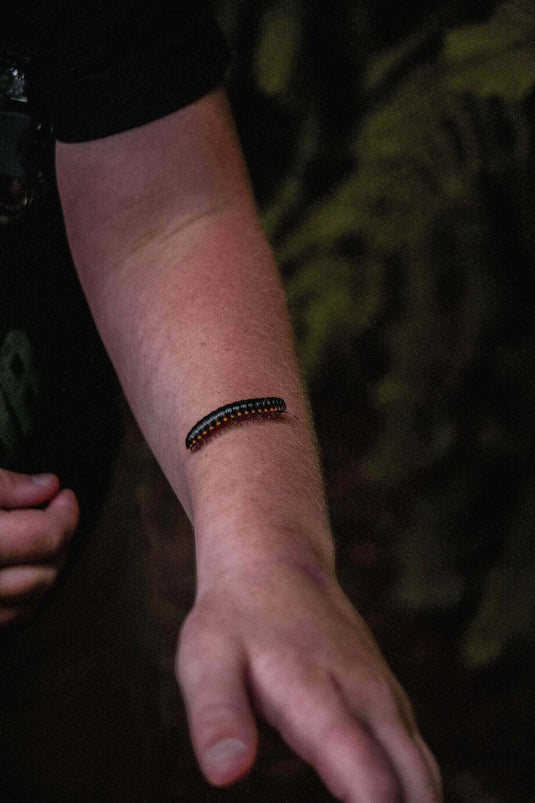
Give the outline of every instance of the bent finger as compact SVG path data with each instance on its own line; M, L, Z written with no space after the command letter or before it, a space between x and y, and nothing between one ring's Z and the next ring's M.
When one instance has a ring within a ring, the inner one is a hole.
M59 480L54 474L48 474L29 475L10 471L0 468L0 508L13 509L24 507L39 505L47 501L59 490Z
M402 688L391 675L388 680L379 673L373 681L355 683L351 681L339 687L348 707L356 715L368 723L368 727L385 751L399 778L405 799L415 803L438 803L442 798L442 787L437 765L418 732L411 706Z
M29 566L22 566L10 567L0 570L0 603L5 606L25 604L33 602L40 598L51 588L55 581L58 573L58 567L41 565Z
M48 562L55 559L63 550L75 531L78 523L79 515L77 500L72 491L63 490L52 500L45 510L22 510L0 511L0 564L5 566L26 563Z
M443 785L442 776L438 762L431 750L420 734L416 732L415 740L424 756L430 771L434 779L435 787L438 791L438 800L443 800Z
M260 709L270 724L277 728L285 740L297 753L314 767L326 785L336 797L350 803L399 803L403 800L401 783L389 758L379 741L370 733L365 724L350 713L336 683L328 673L314 673L307 680L305 672L293 677L291 683L281 675L278 679L272 679L270 687L277 690L276 698L272 693L266 694L253 682L253 688Z
M232 647L228 642L222 643L219 639L198 641L194 644L181 639L177 665L177 674L186 705L192 743L201 768L209 782L216 786L224 786L233 782L248 772L254 762L257 748L257 734L255 722L247 692L242 657L239 650Z
M430 753L426 754L417 740L410 737L405 729L398 723L388 723L382 722L372 729L374 734L384 747L392 762L401 781L405 800L409 800L415 803L439 803L442 799L442 788L437 766L431 764Z
M48 520L56 525L64 534L66 538L72 537L79 523L79 508L76 496L72 490L68 489L62 489L49 503L45 510L46 515Z

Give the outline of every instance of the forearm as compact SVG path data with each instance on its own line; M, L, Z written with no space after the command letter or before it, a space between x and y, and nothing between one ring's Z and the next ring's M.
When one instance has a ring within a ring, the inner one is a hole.
M273 259L257 219L242 167L229 166L239 185L216 204L193 215L178 212L175 222L162 213L140 238L126 215L118 225L106 228L97 220L98 238L91 234L91 219L85 232L75 216L70 227L71 247L92 312L130 404L153 451L195 526L199 572L210 571L238 557L242 560L295 555L299 561L314 554L320 562L332 564L332 552L323 505L323 495L311 425L297 369L283 291ZM281 395L297 419L288 417L262 425L237 426L194 454L185 450L184 437L196 420L219 406L245 397ZM139 225L139 210L130 219Z
M316 549L329 551L321 509L322 492L307 411L298 378L282 291L269 253L258 227L238 210L216 214L191 224L159 245L137 253L98 288L93 287L89 295L102 336L142 430L192 520L196 532L199 567L223 564L230 553L254 555L264 551L276 552L300 545L295 541L306 537ZM244 397L281 395L299 420L291 418L266 424L235 427L193 454L184 449L185 434L198 418L221 405Z
M181 631L176 668L186 703L194 748L208 780L225 786L245 773L254 762L257 740L252 704L301 756L312 763L335 796L345 800L403 800L426 803L440 799L440 782L435 764L416 732L409 705L357 613L344 596L333 575L333 556L312 427L298 374L284 297L270 250L261 231L225 101L221 91L148 126L101 141L57 148L58 181L72 253L97 325L142 430L193 523L197 545L198 592L196 602ZM193 454L186 449L184 439L192 424L212 410L241 398L283 396L292 415L257 425L233 427Z

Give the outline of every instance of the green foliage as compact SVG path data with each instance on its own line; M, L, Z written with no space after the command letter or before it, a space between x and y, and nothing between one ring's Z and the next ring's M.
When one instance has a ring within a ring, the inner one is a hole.
M535 434L535 327L532 314L535 204L534 197L533 100L535 96L535 11L527 0L481 4L479 15L460 9L461 4L429 4L402 38L380 29L373 5L337 0L327 11L317 2L258 2L242 5L221 0L218 7L225 25L242 44L230 81L245 148L260 197L264 221L285 275L303 368L312 385L320 379L334 353L345 368L344 382L379 418L382 427L364 457L369 477L379 485L405 493L410 514L407 530L399 536L401 569L395 592L397 604L416 610L463 611L466 622L462 648L466 662L480 666L499 660L513 640L535 635L534 473L532 459ZM340 69L330 73L324 60Z
M483 97L497 96L514 101L520 101L532 90L535 79L534 45L535 27L532 4L521 0L511 0L498 7L495 14L485 23L461 28L450 32L446 40L445 57L447 72L446 81L452 91L473 93Z
M281 95L287 87L295 70L294 62L300 48L300 7L289 0L282 0L266 8L261 23L261 32L255 60L255 70L259 90L268 95Z

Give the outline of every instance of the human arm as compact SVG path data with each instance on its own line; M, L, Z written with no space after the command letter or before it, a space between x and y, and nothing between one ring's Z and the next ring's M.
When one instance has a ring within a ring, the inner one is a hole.
M21 621L33 613L42 598L53 585L63 564L66 547L78 524L78 506L74 493L67 489L60 490L58 477L51 474L31 476L0 469L0 627L11 625Z
M176 667L187 705L192 740L202 768L210 781L221 786L241 776L253 763L257 743L252 704L319 773L334 794L348 801L439 800L437 769L417 734L406 698L387 668L365 626L340 589L334 576L334 559L311 423L298 375L283 292L268 244L262 233L224 93L220 89L180 111L148 125L105 139L72 145L58 144L56 157L59 188L74 261L100 333L143 432L194 526L198 575L196 601L182 631ZM221 405L242 397L281 395L297 419L234 428L193 455L183 447L186 433L199 417ZM210 749L221 743L241 749L218 764L209 762Z

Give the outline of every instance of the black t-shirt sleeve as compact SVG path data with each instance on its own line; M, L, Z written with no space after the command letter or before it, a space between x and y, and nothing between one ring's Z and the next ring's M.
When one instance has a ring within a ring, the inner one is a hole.
M51 123L56 139L66 142L77 142L100 138L147 123L173 112L203 96L222 81L229 59L228 48L207 3L182 3L178 0L91 0L80 4L58 0L51 0L33 20L34 33L38 36L41 22L49 40L35 43L29 76L30 95L36 116Z

